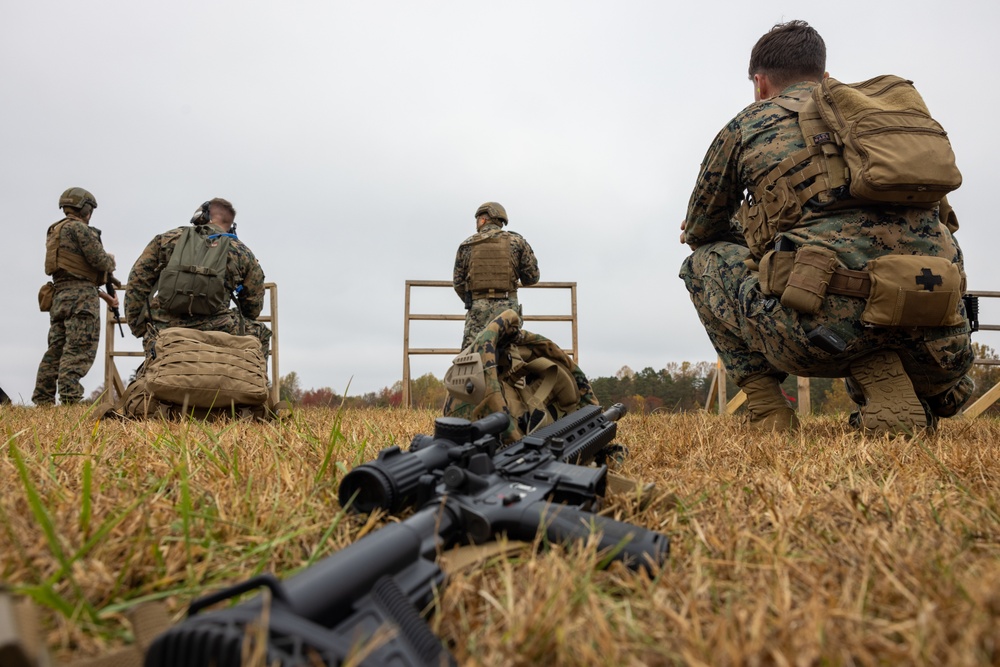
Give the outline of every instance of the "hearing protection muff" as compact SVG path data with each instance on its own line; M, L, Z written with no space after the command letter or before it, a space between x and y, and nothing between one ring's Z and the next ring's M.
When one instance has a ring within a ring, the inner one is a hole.
M210 201L205 201L195 212L190 222L194 225L201 225L206 224L210 221L209 208Z

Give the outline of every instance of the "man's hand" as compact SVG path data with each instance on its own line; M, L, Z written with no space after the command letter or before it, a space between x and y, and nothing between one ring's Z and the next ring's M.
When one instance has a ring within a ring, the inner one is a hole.
M117 295L113 297L106 293L102 291L98 290L98 295L107 303L110 308L115 309L119 307L119 300Z

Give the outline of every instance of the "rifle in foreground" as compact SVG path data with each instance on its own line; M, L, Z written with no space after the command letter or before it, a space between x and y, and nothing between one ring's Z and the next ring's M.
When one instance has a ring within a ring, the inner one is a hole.
M513 539L531 541L541 532L545 543L565 543L597 536L607 562L617 559L632 569L652 569L667 561L670 540L662 534L597 515L606 488L607 468L600 460L616 435L616 422L626 411L618 404L606 412L590 405L501 450L499 435L505 431L509 416L499 412L475 422L445 417L436 419L434 436L417 435L406 453L395 446L382 451L376 460L358 466L343 478L339 491L341 506L365 513L380 507L393 513L416 507L413 516L379 529L282 583L268 574L192 603L187 619L158 637L146 652L146 667L239 665L245 636L266 638L266 664L295 665L318 664L339 665L350 656L365 656L355 664L414 666L456 664L420 615L431 609L435 591L443 585L446 575L434 559L444 550L459 544L482 543L504 534ZM261 587L270 589L266 633L253 631L266 609L262 595L227 609L200 614L201 609Z

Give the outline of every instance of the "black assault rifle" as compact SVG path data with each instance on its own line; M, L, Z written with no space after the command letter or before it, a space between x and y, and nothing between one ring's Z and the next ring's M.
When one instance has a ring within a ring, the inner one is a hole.
M116 287L121 287L121 282L111 274L108 274L108 279L105 286L107 294L113 299L116 295ZM121 321L120 310L118 307L112 307L111 309L116 321L121 335L124 339L124 334Z
M584 408L503 449L498 438L508 425L508 415L498 412L476 422L446 417L436 419L434 436L417 435L406 453L395 446L382 451L377 459L354 468L338 487L341 505L363 513L379 508L395 513L408 508L420 508L407 519L381 528L283 582L267 574L192 603L186 620L159 636L146 651L145 667L239 665L244 636L256 632L247 626L260 622L265 605L260 595L230 608L201 614L201 609L263 586L271 591L266 634L266 664L295 665L338 665L367 644L373 649L358 665L455 665L454 660L419 615L429 610L436 590L442 586L446 575L434 560L442 551L458 544L486 542L503 533L512 539L531 541L541 532L548 543L584 540L597 533L607 561L617 560L634 569L660 566L668 557L669 541L666 535L597 515L607 483L607 465L585 466L600 459L616 434L616 420L625 413L624 405L616 405L605 413L597 405Z

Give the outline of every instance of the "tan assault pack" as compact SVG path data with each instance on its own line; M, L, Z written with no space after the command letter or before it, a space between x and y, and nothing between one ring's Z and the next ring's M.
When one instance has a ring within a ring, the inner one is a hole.
M60 246L60 237L62 228L70 219L66 218L51 225L48 229L46 239L45 273L51 276L60 268L74 275L98 285L105 282L105 273L97 271L90 266L82 255L68 251Z
M858 84L845 84L827 77L811 96L823 119L835 133L835 139L843 143L843 155L849 174L849 189L852 196L861 200L900 205L933 207L948 193L960 187L962 180L947 133L931 116L922 98L910 81L893 75L883 75ZM813 143L822 138L812 135Z
M448 395L443 411L444 415L476 420L496 412L507 412L512 421L503 437L504 442L510 443L587 405L600 405L587 379L580 368L554 342L543 336L522 330L520 317L514 310L506 310L492 322L476 338L472 345L455 358L444 379Z
M744 227L745 236L754 255L761 258L778 233L789 230L801 220L803 204L815 197L821 203L836 206L895 205L931 208L937 206L945 195L961 186L962 179L946 131L931 116L923 100L910 81L893 75L884 75L857 84L845 84L828 77L803 99L779 96L770 101L797 114L806 147L785 158L765 176L737 214ZM952 224L944 214L941 221Z
M474 298L481 298L491 293L505 296L516 289L516 280L510 245L510 236L504 232L477 240L472 243L470 267L467 289L471 291Z
M199 408L219 408L263 405L268 399L266 364L259 339L252 336L239 336L217 331L201 331L178 327L165 328L158 334L155 345L156 355L149 363L145 373L146 385L153 398L159 401Z

